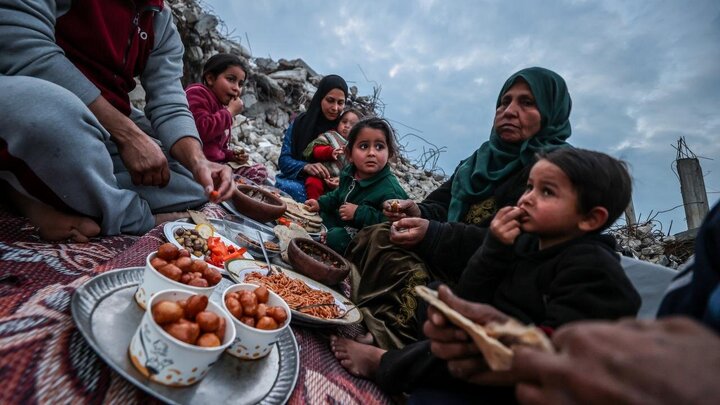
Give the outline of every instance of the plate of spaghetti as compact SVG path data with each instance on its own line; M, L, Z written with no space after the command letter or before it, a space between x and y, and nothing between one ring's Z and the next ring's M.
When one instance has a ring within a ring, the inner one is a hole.
M268 273L267 265L256 261L254 266L249 266L248 261L241 261L245 262L234 267L231 262L226 268L231 278L237 282L253 283L265 286L282 297L291 309L292 315L292 322L305 326L333 326L354 324L360 322L362 318L360 311L346 298L339 293L322 284L302 275L283 267L273 265L276 269L280 268L281 272Z

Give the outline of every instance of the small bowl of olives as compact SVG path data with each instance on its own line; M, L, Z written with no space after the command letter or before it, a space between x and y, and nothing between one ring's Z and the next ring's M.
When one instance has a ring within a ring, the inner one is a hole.
M186 291L173 289L159 292L150 298L147 309L129 345L128 354L132 363L137 370L153 382L175 387L189 386L198 382L208 373L210 367L235 340L236 332L230 316L216 303L209 301L208 297Z

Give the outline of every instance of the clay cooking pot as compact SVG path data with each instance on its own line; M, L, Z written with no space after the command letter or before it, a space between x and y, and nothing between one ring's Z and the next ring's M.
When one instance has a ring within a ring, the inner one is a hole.
M239 184L233 194L232 199L235 209L244 215L256 221L263 223L275 220L283 215L287 209L287 205L280 198L265 190L257 186Z
M337 284L347 276L350 270L350 264L340 255L325 245L311 239L303 238L294 238L289 243L287 252L290 263L296 271L326 285L333 285Z

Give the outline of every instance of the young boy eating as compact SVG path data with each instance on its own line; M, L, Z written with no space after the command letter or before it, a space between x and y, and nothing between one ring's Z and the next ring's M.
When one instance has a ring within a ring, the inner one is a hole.
M621 215L631 199L631 180L623 163L605 154L573 148L562 148L538 156L538 161L532 166L525 192L518 201L517 206L501 208L491 223L489 231L483 243L465 268L454 292L465 300L483 303L488 312L499 318L509 315L526 324L534 324L550 335L563 324L582 319L615 319L636 314L640 304L640 297L622 269L613 236L600 234ZM511 388L494 389L449 378L447 365L431 354L429 341L425 340L407 346L400 350L378 351L379 363L371 374L383 389L391 393L411 392L419 388L426 394L439 388L437 399L452 392L462 398L481 398L491 404L493 397L501 402L513 399ZM458 330L446 332L454 338L444 343L453 344L457 358L472 368L463 371L465 381L474 381L472 377L489 371L481 355L468 335ZM360 368L359 357L353 355L359 344L349 339L335 339L332 343L335 354L349 369Z
M597 318L610 319L635 315L640 305L640 298L621 267L612 236L602 234L622 213L629 203L631 195L631 180L623 163L603 153L573 148L563 148L538 156L539 160L532 166L525 192L518 201L517 206L501 208L491 223L489 233L482 246L470 261L458 285L457 292L461 297L490 304L501 311L526 323L536 324L549 333L562 324L576 320Z

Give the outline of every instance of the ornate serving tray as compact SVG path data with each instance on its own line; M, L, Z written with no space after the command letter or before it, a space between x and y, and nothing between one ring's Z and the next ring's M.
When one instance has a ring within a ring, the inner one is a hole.
M282 404L287 402L297 381L299 369L299 348L292 332L289 328L281 337L269 355L259 360L244 361L224 353L205 378L193 386L181 388L169 387L152 382L135 369L128 357L128 345L144 313L132 297L142 279L143 267L134 267L111 271L94 277L75 291L71 304L73 320L88 343L101 358L118 373L139 388L163 401L176 404L207 403L222 404L229 403L244 404L248 403ZM233 283L223 278L211 299L219 303L222 292Z

